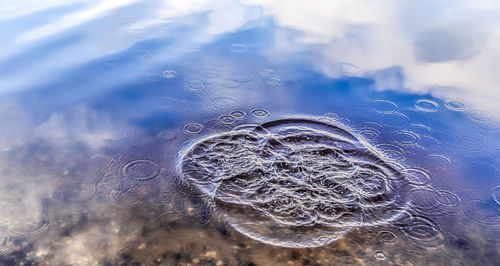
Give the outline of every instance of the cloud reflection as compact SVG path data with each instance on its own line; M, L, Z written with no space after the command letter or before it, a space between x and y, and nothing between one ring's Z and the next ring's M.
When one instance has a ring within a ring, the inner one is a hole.
M279 1L246 0L245 2L262 6L264 14L273 18L279 26L294 29L300 32L292 36L293 42L316 46L322 55L314 64L323 73L332 76L331 65L340 62L348 62L357 66L363 74L380 73L382 69L389 69L399 66L404 81L396 86L387 84L387 80L376 78L377 83L375 88L380 90L391 89L409 91L421 94L430 92L441 98L460 98L476 108L487 108L490 113L499 113L497 90L500 78L494 71L500 58L500 48L497 44L500 37L499 25L500 7L497 1L456 1L444 3L433 1L427 1L416 3L412 1L386 1L374 3L368 3L364 1L337 1L326 4L322 1L292 1L284 5ZM278 47L291 47L290 37L279 42ZM311 49L305 45L304 50Z

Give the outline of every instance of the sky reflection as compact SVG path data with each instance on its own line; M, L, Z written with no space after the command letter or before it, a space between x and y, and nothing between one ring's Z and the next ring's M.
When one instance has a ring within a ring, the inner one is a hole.
M483 255L481 263L487 264L499 258L496 237L499 223L500 137L499 77L500 47L500 2L493 0L469 1L361 1L279 0L93 1L7 1L0 2L0 126L0 265L4 254L21 248L25 257L15 258L21 261L35 258L50 264L60 264L68 262L101 263L125 260L129 251L142 254L144 260L155 257L142 244L152 239L158 242L175 239L174 243L167 243L170 258L189 264L196 257L171 255L181 253L174 244L195 246L193 254L202 250L206 260L223 260L206 250L207 246L229 258L229 265L255 260L263 264L287 264L286 256L278 263L271 254L291 251L265 245L280 237L264 239L257 228L246 229L238 223L248 217L227 208L225 222L211 218L213 203L178 183L179 152L201 138L242 127L292 117L311 117L342 124L372 150L401 163L416 198L415 208L428 216L408 215L417 222L415 230L391 231L400 224L351 233L370 236L364 244L349 236L336 245L364 249L367 245L373 250L363 258L369 264L390 258L392 263L401 263L401 258L424 263L428 251L458 263ZM346 264L355 255L333 255L328 263ZM380 233L401 241L387 249L379 240ZM308 246L321 246L332 242L332 238L310 240ZM428 202L431 191L439 196L440 209ZM430 236L424 247L415 248L413 240ZM240 225L239 234L229 232L227 222ZM256 249L246 255L247 245ZM288 132L276 130L276 137Z

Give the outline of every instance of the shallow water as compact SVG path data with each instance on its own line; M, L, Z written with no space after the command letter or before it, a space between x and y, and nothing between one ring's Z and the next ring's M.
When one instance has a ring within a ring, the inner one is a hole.
M359 1L291 1L285 5L277 1L61 1L5 1L0 4L0 78L0 265L458 265L498 265L500 258L500 136L498 83L500 5L493 1L456 1L447 4L431 1L384 1L376 4Z

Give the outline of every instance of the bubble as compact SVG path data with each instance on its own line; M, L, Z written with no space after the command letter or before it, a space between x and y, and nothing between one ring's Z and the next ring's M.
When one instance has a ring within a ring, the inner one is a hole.
M244 44L232 44L230 47L230 51L234 53L243 53L247 51L247 46Z
M385 100L376 100L372 102L372 104L377 112L382 113L388 113L393 112L397 109L397 105L393 102Z
M387 231L379 231L378 234L378 238L381 242L388 243L395 243L397 239L397 237L393 232Z
M386 224L398 218L408 205L404 196L409 190L409 185L402 181L402 173L391 164L386 158L380 157L373 147L368 147L342 125L335 125L322 122L313 118L291 118L271 121L258 125L242 125L230 131L202 138L182 150L179 159L178 169L181 180L191 185L207 199L232 227L244 235L262 242L284 247L313 247L325 244L340 238L354 227L372 226Z
M275 75L275 71L271 69L264 69L259 72L259 73L261 76L268 77Z
M433 101L429 100L422 99L416 101L415 106L418 110L425 112L434 112L438 110L439 104Z
M500 209L497 207L487 202L478 200L473 200L464 203L464 211L467 217L476 223L483 225L491 226L500 225Z
M346 63L339 63L333 66L333 70L337 73L341 75L349 76L356 75L359 71L358 67L352 64Z
M189 123L184 126L184 131L190 134L194 134L198 133L202 131L203 127L201 124L195 123Z
M252 115L258 118L265 118L269 116L270 114L270 112L269 111L265 109L260 109L260 108L258 109L254 109L251 111Z
M162 74L164 78L169 79L175 78L177 76L177 72L173 70L165 70Z
M204 81L195 80L191 80L193 81L189 81L186 85L186 88L196 91L201 90L206 88L206 83L202 82Z
M275 86L280 84L281 82L282 81L278 78L273 78L275 77L267 79L267 84Z
M160 167L156 163L150 160L136 160L128 163L124 166L123 170L123 174L127 177L138 181L142 181L149 180L154 178L159 175Z
M172 131L166 130L167 131L163 131L158 134L158 140L163 141L171 141L175 139L176 137L176 133Z
M392 127L403 127L407 126L409 122L409 118L405 115L400 113L394 112L392 113L385 113L380 116L379 117L380 122L385 125Z
M222 116L218 116L220 117L218 118L221 123L226 124L232 124L236 122L236 120L233 116L229 115L220 115Z
M380 251L376 251L375 254L375 258L378 260L386 260L387 256L388 255L384 252Z
M246 112L239 110L234 110L229 113L233 118L234 118L238 120L241 120L246 118L247 116Z
M430 183L431 179L431 177L430 173L423 169L419 168L408 168L404 170L405 178L410 184L419 185L424 185Z
M79 181L72 183L67 186L63 189L61 193L62 199L73 202L80 202L85 201L90 199L94 196L96 191L95 186L94 184L88 182L82 181Z
M464 103L454 100L450 100L452 101L447 101L445 104L446 108L447 108L453 111L464 111L468 108L467 107Z

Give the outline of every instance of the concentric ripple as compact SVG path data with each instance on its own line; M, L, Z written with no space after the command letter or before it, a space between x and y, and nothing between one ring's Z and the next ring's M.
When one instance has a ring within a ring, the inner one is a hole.
M229 224L242 233L257 240L274 245L288 247L311 247L325 245L341 237L352 228L385 224L399 217L401 213L393 210L403 210L409 205L404 197L409 190L411 185L406 182L402 173L393 167L394 163L363 140L358 138L342 125L326 123L312 118L292 118L272 121L259 125L240 126L233 130L201 139L181 151L178 169L183 180L193 186L206 196L223 215Z

